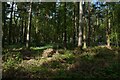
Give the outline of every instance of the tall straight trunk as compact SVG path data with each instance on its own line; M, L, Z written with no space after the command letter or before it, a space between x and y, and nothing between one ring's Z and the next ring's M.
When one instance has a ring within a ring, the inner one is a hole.
M64 39L64 49L68 48L67 47L67 37L66 24L66 1L64 4L64 37L63 35Z
M109 9L109 7L107 8L108 10L107 10L107 14L108 14L107 16L106 38L108 39L106 41L107 42L107 46L110 47L110 29L111 29L111 21L110 18L108 16L110 11ZM108 5L108 6L110 6Z
M24 27L24 35L23 33L24 37L24 42L22 43L26 43L27 38L26 40L27 34L27 23L25 19L24 24L25 24Z
M57 43L60 43L61 41L62 40L60 30L59 32L60 26L60 15L61 15L59 10L59 6L61 6L61 4L60 4L57 9L57 15L56 20L57 18L57 25L56 23L57 28L57 32L58 36L57 39Z
M86 37L87 27L86 22L86 18L84 16L84 21L83 34L83 47L84 49L87 48Z
M92 47L95 46L95 33L96 35L95 30L95 26L93 25L91 25L91 45Z
M87 19L87 17L86 19L84 15L83 18L83 23L84 21L83 28L83 47L84 49L87 48L86 38L87 28L87 24L86 26L87 21L86 23ZM84 3L84 6L86 6L86 3ZM84 10L86 11L86 7Z
M40 41L39 40L39 36L38 31L39 33L38 29L38 25L39 21L37 17L36 21L35 30L35 42L37 45ZM38 18L38 15L37 16Z
M38 32L38 26L36 25L35 35L36 34L37 36ZM38 23L39 22L37 18L36 20L36 24L38 24Z
M15 23L12 34L13 36L12 40L13 38L13 43L16 43L16 37L17 37L14 32L16 32L16 28L19 27L17 25L18 17L16 18L15 14L16 15L14 11L14 20ZM22 39L22 38L21 37L21 39Z
M78 46L81 50L82 48L82 17L83 11L82 6L82 2L79 2L78 6L79 4L79 27L78 40Z
M87 39L88 43L88 47L89 46L91 45L91 26L90 22L91 24L90 19L90 2L88 2L88 41Z
M21 18L21 31L20 33L21 41L19 42L23 43L23 38L24 32L24 28L23 23L24 25L23 18Z
M116 27L113 32L114 34L115 32L115 43L116 45L114 46L119 47L119 42L117 41L119 41L117 29ZM113 11L112 15L112 19L111 23L112 21L112 26L114 26L115 24L115 18L116 20L115 15L115 11ZM118 26L120 25L118 24L116 25ZM115 6L114 5L114 7L115 7Z
M4 25L2 28L3 32L2 39L2 45L3 49L4 47L5 43L4 45L5 41L5 36L6 32L5 34L6 21L6 15L5 10L6 12L6 8L5 4L7 3L3 2L2 5L2 16L3 20L2 18Z
M99 27L99 18L97 14L96 19L96 29L100 28ZM95 34L95 42L96 42L97 38L96 36L99 36ZM98 42L95 44L100 45L98 43L100 42Z
M76 3L74 3L74 13L73 11L74 15L74 22L73 35L73 43L75 46L76 42L76 38L77 34L76 36L77 31L76 30L77 26L77 22L76 9Z
M106 32L107 44L108 47L110 47L110 30L111 24L110 19L108 19L108 23L106 24L108 24Z
M56 28L57 25L58 18L57 20L58 13L57 15L58 9L57 11L58 7L57 9L57 3L56 5L57 2L54 3L55 13L55 18L54 22ZM54 38L52 38L56 41L53 42L56 43L58 42L58 29L57 31L58 26L56 29L55 27L55 30L56 34L54 34Z
M17 43L16 38L17 40L17 35L15 34L18 34L16 29L18 28L14 28L14 31L17 33L14 34L13 32L14 37L13 35L13 42L16 43ZM17 25L17 21L16 19L15 27L19 27Z
M116 43L116 47L119 47L118 41L119 39L118 38L118 34L115 28L115 37Z
M12 42L14 45L15 41L15 33L16 35L15 29L15 25L13 25L12 28Z
M28 48L30 47L30 32L31 26L32 14L32 0L30 3L29 13L28 20L27 33L26 48Z
M9 39L8 43L11 44L12 31L12 19L13 9L14 1L12 4L10 16L9 29Z

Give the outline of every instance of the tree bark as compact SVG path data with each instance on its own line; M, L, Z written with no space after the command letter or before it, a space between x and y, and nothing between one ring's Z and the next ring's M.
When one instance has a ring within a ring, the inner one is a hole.
M32 14L32 2L30 2L30 6L29 13L28 21L27 32L27 37L26 44L26 48L29 48L30 46L30 32L31 26Z
M91 24L90 19L90 2L88 2L88 46L92 45L91 44L91 25L90 22Z
M24 28L24 43L26 43L27 38L26 40L27 32L27 23L25 19L25 21L24 25L25 23Z
M110 28L111 26L110 19L108 19L108 24L107 22L108 26L106 32L107 42L107 46L110 47Z
M76 32L77 28L77 22L76 9L76 3L74 3L74 22L73 35L73 42L74 46L76 43L76 39L77 33L76 35L77 31Z
M2 15L4 26L2 28L3 32L2 39L2 45L3 49L4 47L5 43L4 45L5 41L5 33L6 21L6 15L5 10L6 12L6 8L5 4L7 3L3 2L2 5L2 13L3 17Z
M9 46L11 44L12 32L12 19L13 9L14 1L12 4L10 16L9 29L9 42L8 40Z
M63 35L64 39L64 49L68 48L67 47L67 37L66 24L66 1L64 4L64 37Z
M13 34L12 33L13 37L12 40L13 38L13 44L18 42L16 42L16 37L17 37L15 33L14 32L16 32L17 30L16 29L18 28L15 28L19 26L17 26L18 22L17 24L18 20L18 16L16 19L16 14L14 10L14 21L15 25L12 27L14 27L13 30ZM15 3L15 5L16 5L16 4ZM19 32L20 31L18 31L18 32ZM21 37L21 39L22 39L22 38Z
M79 27L78 40L78 47L82 49L82 16L83 12L81 11L83 11L82 6L82 2L79 2Z
M84 49L87 48L86 37L87 27L86 22L86 18L84 16L84 21L83 34L83 47Z
M107 44L107 47L110 47L110 35L111 23L110 17L108 17L109 15L110 10L109 9L109 4L108 6L107 10L108 8L107 13L107 25L106 30L106 34L107 42L106 40Z
M84 49L87 48L86 38L87 28L87 23L86 25L87 21L87 19L84 14L83 19L83 23L84 21L83 28L83 47ZM84 3L84 6L86 6L86 3ZM86 8L83 10L86 11Z

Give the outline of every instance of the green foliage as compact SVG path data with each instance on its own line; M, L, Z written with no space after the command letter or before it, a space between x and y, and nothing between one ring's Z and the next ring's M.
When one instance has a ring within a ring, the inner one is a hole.
M9 61L9 59L15 60L16 62L20 62L22 58L22 56L20 52L9 52L5 53L3 57L3 61Z
M94 61L94 57L91 55L88 54L81 57L81 58L86 61Z
M4 63L4 68L7 69L11 68L15 66L16 62L13 58L7 59L7 62Z
M17 63L18 65L21 61L22 60L21 55L19 52L14 52L16 53L7 53L7 55L5 55L5 59L6 59L3 66L4 66L5 69L15 68L13 67L17 66Z

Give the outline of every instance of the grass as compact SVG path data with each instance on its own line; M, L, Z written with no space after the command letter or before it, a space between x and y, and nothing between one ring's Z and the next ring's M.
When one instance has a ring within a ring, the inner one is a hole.
M56 54L51 57L44 58L43 59L41 55L37 55L43 53L38 51L33 54L36 55L34 59L27 60L23 60L20 53L18 52L11 52L6 50L2 51L4 52L5 59L3 63L3 78L9 78L11 77L15 79L16 78L54 78L82 78L86 79L99 78L119 78L120 74L119 72L120 68L117 66L120 66L120 63L118 62L119 48L115 48L109 49L105 47L94 47L96 48L92 48L84 50L81 54L73 54L74 51L70 50L66 50L65 49L64 54ZM35 48L30 48L34 51L41 49L43 49L43 48L39 48L37 47ZM48 47L44 47L44 50L45 49L50 47L51 48L50 46L46 46ZM37 58L38 57L40 58Z

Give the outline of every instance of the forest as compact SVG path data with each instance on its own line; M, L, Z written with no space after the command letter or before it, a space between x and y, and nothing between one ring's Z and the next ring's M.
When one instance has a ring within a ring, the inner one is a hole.
M11 80L22 80L25 78L31 80L33 79L38 80L45 80L61 79L74 79L72 80L86 79L90 80L95 79L100 80L107 79L111 79L115 80L120 78L120 20L120 2L76 2L34 2L2 2L2 33L3 31L2 38L2 65L3 69L2 72L2 80L6 80L11 78Z

